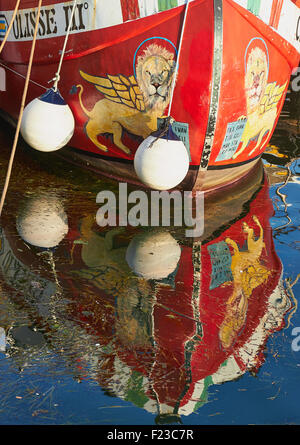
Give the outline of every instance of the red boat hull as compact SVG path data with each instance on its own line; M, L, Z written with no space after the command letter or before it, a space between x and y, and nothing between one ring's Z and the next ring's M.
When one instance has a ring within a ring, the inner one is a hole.
M275 128L285 97L291 72L299 63L299 51L270 26L232 0L217 1L195 0L190 3L179 61L179 70L170 114L176 121L184 124L185 142L190 155L190 172L183 187L211 189L225 185L243 176L254 164L263 152ZM78 9L74 29L69 39L59 85L60 92L73 111L76 123L74 135L68 145L74 149L60 152L66 158L89 166L118 179L139 183L133 168L134 154L144 138L157 128L157 117L166 113L169 100L162 100L158 108L147 105L149 91L142 88L139 81L137 71L143 57L156 46L154 57L163 56L175 63L185 9L184 5L149 16L126 21L136 15L136 9L123 9L123 23L99 29L85 31L84 9ZM30 33L29 11L15 22L11 39L6 43L2 55L6 76L6 91L0 91L1 109L15 120L18 116L31 43L26 34ZM46 1L40 27L27 102L42 94L56 71L64 36L55 36L58 27L50 0ZM0 8L7 13L11 8L8 1L1 0ZM27 0L22 7L27 12L35 3ZM269 20L274 24L274 11Z

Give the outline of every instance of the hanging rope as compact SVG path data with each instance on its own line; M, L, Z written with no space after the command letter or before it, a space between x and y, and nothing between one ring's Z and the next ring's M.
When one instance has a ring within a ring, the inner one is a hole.
M178 50L176 63L174 71L171 89L170 101L169 104L167 117L163 117L163 121L158 129L159 133L155 139L150 143L149 148L151 148L158 139L168 134L169 128L175 120L171 116L171 111L174 93L178 73L179 69L179 62L181 51L184 34L186 22L190 0L187 0L186 5L184 17L182 25L180 38Z
M53 79L51 79L48 83L52 82L53 81L54 82L53 86L53 90L56 92L57 91L57 87L60 80L60 73L62 66L63 59L65 54L66 47L70 33L73 22L73 19L77 3L77 0L74 0L73 6L69 23L64 42L63 48L62 50L59 64L58 69Z
M17 71L16 71L7 65L3 63L0 60L0 66L4 67L7 70L24 79L26 79L26 76L22 74ZM43 85L40 84L31 79L29 79L29 82L45 90L49 89Z
M13 163L17 145L20 131L21 123L25 106L25 104L31 72L33 59L35 48L39 22L42 0L39 0L34 33L33 38L28 66L23 93L19 114L17 126L16 130L12 149L5 181L4 187L2 193L0 205L0 216L1 216L5 199L7 192L12 170Z
M0 55L1 53L3 48L6 42L12 27L19 7L20 1L21 0L17 0L16 4L11 21L7 30L4 38L1 44L0 49Z
M189 5L191 0L187 0L185 11L184 19L183 21L180 39L178 50L178 54L172 82L171 93L170 101L168 111L168 117L170 117L171 110L172 106L174 92L179 68L179 62L181 51L184 34Z

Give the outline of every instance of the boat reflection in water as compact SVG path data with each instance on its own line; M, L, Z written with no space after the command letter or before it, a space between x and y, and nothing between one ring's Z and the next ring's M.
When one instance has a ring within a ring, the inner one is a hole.
M184 238L178 229L127 227L101 228L95 223L95 213L85 214L79 220L66 212L59 200L53 197L49 201L38 194L27 200L15 221L3 221L0 262L4 286L17 312L20 308L26 312L26 322L15 316L13 321L8 318L5 327L6 353L12 357L21 369L29 365L35 354L42 356L50 349L78 380L93 379L110 395L126 400L156 415L156 423L175 423L199 409L208 399L208 387L239 378L247 371L256 373L264 361L264 347L270 335L284 327L293 310L292 298L285 289L282 277L282 265L275 251L269 219L274 214L266 176L261 165L238 189L228 194L209 196L205 199L205 224L203 236L197 239Z

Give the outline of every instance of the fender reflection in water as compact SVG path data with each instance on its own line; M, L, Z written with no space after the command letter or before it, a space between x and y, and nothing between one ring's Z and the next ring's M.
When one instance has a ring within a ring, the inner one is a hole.
M282 265L275 251L269 219L273 213L267 181L260 170L246 188L239 187L239 195L206 198L205 207L205 227L203 237L189 240L174 228L99 228L92 213L78 219L68 215L68 231L55 249L24 248L24 242L15 230L15 221L3 222L1 238L0 266L5 284L16 307L26 308L28 319L33 326L42 327L45 341L68 365L68 369L78 380L93 379L109 394L128 401L141 408L155 414L157 423L181 422L181 416L188 416L208 401L209 387L241 377L247 370L256 373L264 361L264 347L270 335L284 327L286 315L292 310L292 304L282 282ZM6 350L20 366L28 366L34 345L14 340L15 330L7 322L5 329L10 347ZM39 265L46 258L49 266L47 271ZM17 280L11 278L15 273L23 279ZM58 206L59 214L64 214L62 207Z

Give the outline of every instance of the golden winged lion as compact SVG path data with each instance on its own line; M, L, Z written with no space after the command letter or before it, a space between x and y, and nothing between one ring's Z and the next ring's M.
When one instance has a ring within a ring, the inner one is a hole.
M124 130L132 134L145 138L152 132L157 129L157 118L163 116L170 99L170 89L175 68L174 55L161 46L151 44L137 60L136 71L136 77L132 75L128 77L122 74L103 77L90 75L80 71L81 78L96 86L94 87L105 97L98 101L90 111L84 106L82 98L83 92L83 86L79 84L79 101L82 109L89 119L85 127L87 136L100 150L107 151L107 147L98 141L98 136L107 133L112 135L114 144L128 155L131 150L122 143L122 135Z
M241 116L239 120L247 119L244 131L241 140L243 146L232 156L233 160L241 154L252 140L257 139L255 147L249 152L249 156L253 154L260 146L264 136L272 131L278 114L278 105L288 84L278 85L276 82L268 83L268 63L266 53L256 46L251 52L247 64L245 76L245 85L247 109L247 116Z

